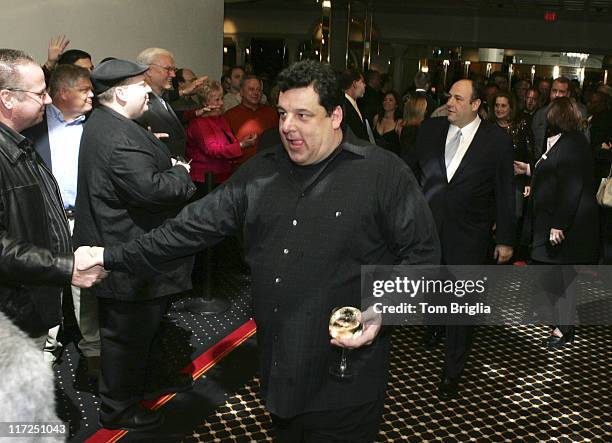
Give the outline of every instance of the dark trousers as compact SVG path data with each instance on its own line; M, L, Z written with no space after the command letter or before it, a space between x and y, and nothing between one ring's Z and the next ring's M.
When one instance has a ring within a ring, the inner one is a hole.
M384 405L384 395L381 394L380 398L375 401L356 406L332 410L305 413L289 419L285 419L272 415L272 419L276 436L275 441L282 443L310 443L355 442L364 443L376 441Z
M452 379L456 379L460 377L465 367L469 355L474 327L466 325L446 325L445 357L445 371L444 376Z
M169 301L167 296L153 299L134 301L125 301L102 298L98 298L101 350L99 385L99 393L101 401L100 418L105 421L112 421L117 419L123 414L137 407L142 398L148 374L149 363L161 322Z
M551 325L557 327L563 335L573 330L576 320L577 283L576 280L577 274L573 265L556 265L532 260L529 264L533 265L546 266L545 270L541 271L543 275L542 280L543 288L546 293L549 305L547 307L550 311L547 316L550 320Z
M436 333L445 335L445 363L442 377L454 379L458 379L461 375L468 359L472 338L474 326L470 325L471 318L461 315L463 325L451 324L455 321L460 317L456 314L426 314L424 317L425 324L430 323L427 327L430 334ZM457 300L443 294L433 293L425 296L425 302L447 306L447 312L450 312L450 303ZM437 277L446 280L453 280L457 278L450 272L446 270Z
M445 364L443 373L443 377L447 377L453 379L458 379L461 375L467 362L471 345L474 326L466 325L428 325L429 333L441 333L445 335Z

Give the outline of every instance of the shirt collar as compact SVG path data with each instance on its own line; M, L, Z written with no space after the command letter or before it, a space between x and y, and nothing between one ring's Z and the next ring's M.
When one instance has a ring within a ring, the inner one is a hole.
M354 108L358 109L358 107L357 103L355 99L349 95L345 93L345 96L349 102L353 105Z
M449 133L453 134L461 130L462 136L464 140L472 137L478 128L481 120L478 114L475 119L471 122L462 128L460 128L454 124L450 124Z
M547 138L547 151L551 149L554 144L558 141L562 134L560 133L553 136Z
M4 150L8 155L11 161L14 162L23 154L30 155L34 152L34 147L31 141L27 138L1 122L0 123L0 135L9 139L16 147L16 148L9 144L3 144L0 148Z
M347 151L353 154L357 155L361 157L366 157L366 145L362 145L363 141L359 139L349 130L344 130L342 140L340 146L343 151ZM273 149L268 149L264 151L264 156L273 156L278 158L281 154L282 155L288 156L282 142Z
M47 113L51 116L51 118L58 122L68 125L78 124L82 123L85 119L85 115L84 114L77 117L73 120L69 122L66 121L61 110L54 105L49 103L46 108Z
M242 109L247 111L253 113L257 112L262 106L262 103L258 104L257 108L254 111L252 108L248 107L241 102L243 101L241 101L238 106L240 106ZM240 98L242 98L241 96Z

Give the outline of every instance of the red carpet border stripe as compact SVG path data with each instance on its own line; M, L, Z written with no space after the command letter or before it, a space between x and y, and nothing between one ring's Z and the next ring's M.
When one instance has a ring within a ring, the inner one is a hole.
M180 371L184 373L191 374L195 381L227 355L256 333L256 326L254 320L251 319L231 333L194 360L187 366ZM85 441L88 443L114 443L126 435L129 431L121 430L111 430L101 429ZM150 409L158 409L173 398L177 394L169 394L155 400L143 402L143 405Z

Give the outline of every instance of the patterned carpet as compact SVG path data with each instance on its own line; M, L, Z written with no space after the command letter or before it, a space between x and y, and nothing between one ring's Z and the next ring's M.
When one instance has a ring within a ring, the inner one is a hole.
M578 328L575 344L558 351L549 351L544 348L545 328L532 326L477 327L470 358L462 381L460 398L443 403L437 399L436 392L443 360L443 346L431 351L424 351L420 344L423 328L418 326L396 327L392 337L391 370L384 415L378 441L504 441L516 440L539 441L612 441L610 368L612 360L612 328L604 326L585 326ZM97 414L99 406L95 384L87 379L80 355L74 345L76 337L68 338L61 364L57 368L58 415L70 425L70 442L92 441L193 442L257 442L274 440L270 419L259 398L255 338L249 339L213 366L196 381L193 391L177 395L161 407L166 419L163 426L152 433L106 434L98 431ZM224 265L215 272L215 293L231 301L231 310L219 315L205 316L185 311L185 298L176 298L165 326L167 357L177 368L184 367L249 320L251 313L248 277L244 274L234 241L220 247L219 258Z
M612 427L610 423L611 399L610 373L612 332L609 327L585 327L580 329L574 345L558 351L548 351L542 346L547 329L533 326L483 327L478 329L461 388L461 398L444 403L438 400L436 394L443 357L442 347L431 352L420 350L422 328L414 327L397 328L393 334L390 379L384 415L378 442L413 441L611 441ZM271 421L258 396L258 381L256 376L250 379L221 407L203 421L184 442L249 442L272 441Z

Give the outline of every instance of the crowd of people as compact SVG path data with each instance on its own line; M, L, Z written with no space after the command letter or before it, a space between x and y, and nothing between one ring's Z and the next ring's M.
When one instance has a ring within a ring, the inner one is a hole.
M377 319L367 322L360 337L329 339L328 316L335 306L361 306L361 265L485 265L527 261L533 265L610 263L611 210L597 206L595 195L600 178L609 176L612 133L612 97L608 86L582 92L569 78L540 79L535 86L520 78L510 86L504 74L494 73L485 85L477 79L461 79L451 84L445 104L433 93L427 73L417 72L412 87L402 95L384 88L380 72L349 69L339 73L316 61L299 61L282 71L266 97L261 79L239 66L229 68L220 81L197 75L187 67L177 68L173 54L165 48L146 48L132 61L108 57L94 67L88 52L67 48L68 40L61 35L50 42L48 60L41 66L21 50L0 49L0 308L2 325L10 321L32 338L24 346L42 351L40 371L46 371L62 349L57 336L62 323L62 293L71 295L82 339L78 346L87 363L88 375L99 380L100 424L107 429L153 429L163 422L162 413L141 407L141 399L192 388L191 376L168 371L161 386L150 379L151 367L165 369L158 332L173 295L190 289L194 255L229 236L240 236L251 275L254 316L257 326L262 395L280 441L340 437L354 441L373 441L381 417L388 372L389 331ZM441 400L457 397L474 330L469 326L427 326L422 345L428 350L444 342L445 362L438 390ZM557 298L558 311L545 345L554 349L573 342L575 299L567 292ZM337 347L352 348L351 362L358 371L348 384L329 377L328 368L337 357ZM561 274L570 292L573 275Z

